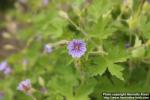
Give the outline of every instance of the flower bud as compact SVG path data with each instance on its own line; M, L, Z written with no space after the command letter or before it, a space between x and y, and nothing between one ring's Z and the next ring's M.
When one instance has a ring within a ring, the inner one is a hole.
M65 12L61 10L60 12L59 10L59 15L62 17L66 19L69 19L68 14Z

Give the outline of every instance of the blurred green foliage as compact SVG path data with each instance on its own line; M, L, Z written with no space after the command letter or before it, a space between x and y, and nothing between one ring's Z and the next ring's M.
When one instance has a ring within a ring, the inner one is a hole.
M7 58L7 59L12 68L13 72L10 76L5 76L1 75L0 90L4 92L4 96L5 100L32 100L32 98L16 89L19 82L27 78L31 79L32 85L35 90L33 94L37 100L102 100L101 93L104 92L150 92L150 41L150 4L144 0L100 0L50 0L46 5L43 0L19 0L14 3L14 9L9 10L6 14L10 19L11 21L15 21L17 24L16 39L20 40L23 44L23 49L16 53ZM62 40L71 40L73 39L82 39L86 41L87 47L87 51L85 55L77 61L69 56L67 50L66 45L55 47L52 53L48 54L43 53L43 48L46 43L56 43ZM40 90L43 88L47 89L44 93ZM1 26L5 27L5 21L3 21ZM129 43L129 47L125 46ZM24 63L25 59L28 63ZM79 70L75 69L79 66Z

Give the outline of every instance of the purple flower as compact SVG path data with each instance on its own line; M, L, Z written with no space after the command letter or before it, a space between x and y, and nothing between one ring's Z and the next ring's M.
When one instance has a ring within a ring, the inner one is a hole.
M9 75L11 72L12 71L7 62L8 61L3 61L0 65L0 71L2 71L5 75Z
M17 89L24 92L28 92L31 88L31 83L29 79L27 79L22 81L21 81L18 86Z
M6 67L4 71L2 72L6 75L9 75L12 71L10 67Z
M47 43L44 47L44 52L47 53L51 53L52 51L52 46L48 44Z
M8 65L7 61L4 61L0 63L0 71L6 70L5 69Z
M4 96L5 96L4 92L0 91L0 100L4 100Z
M43 0L43 5L46 6L48 5L49 1L50 0Z
M79 40L73 39L75 40L70 41L67 48L68 48L68 51L70 55L74 58L80 58L83 54L84 56L84 54L86 51L86 45L84 41L83 40Z

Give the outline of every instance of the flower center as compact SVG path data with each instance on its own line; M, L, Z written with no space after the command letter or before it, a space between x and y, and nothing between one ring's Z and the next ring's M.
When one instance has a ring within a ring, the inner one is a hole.
M28 91L30 88L31 87L25 86L27 85L22 84L24 91Z
M80 45L79 44L75 44L74 46L74 50L80 50Z

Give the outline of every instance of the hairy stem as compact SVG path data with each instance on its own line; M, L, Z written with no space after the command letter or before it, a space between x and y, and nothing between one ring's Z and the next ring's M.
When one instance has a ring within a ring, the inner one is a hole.
M90 38L92 37L89 37L87 32L86 32L81 28L77 25L69 18L68 17L68 21L79 31L85 36L96 46L99 46Z

